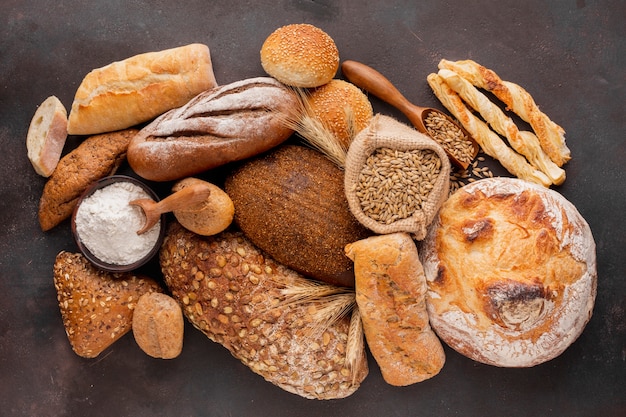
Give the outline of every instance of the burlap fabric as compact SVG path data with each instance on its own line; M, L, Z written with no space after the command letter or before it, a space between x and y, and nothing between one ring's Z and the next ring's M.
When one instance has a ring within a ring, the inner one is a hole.
M447 197L449 192L450 162L443 148L429 137L406 125L388 116L377 114L366 128L357 134L348 150L345 165L345 191L351 212L361 224L378 234L385 234L399 232L409 233L417 240L422 240L426 235L427 228L434 218L437 212ZM434 187L421 206L421 210L417 210L409 217L401 219L389 224L382 223L369 217L362 209L360 200L356 194L356 190L360 174L369 156L380 148L388 148L405 152L415 150L433 150L441 160L441 169L434 183Z

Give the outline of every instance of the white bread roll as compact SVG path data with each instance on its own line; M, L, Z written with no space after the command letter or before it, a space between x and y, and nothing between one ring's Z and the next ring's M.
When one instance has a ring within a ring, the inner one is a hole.
M78 88L71 109L68 122L68 133L78 135L95 134L124 129L149 120L171 109L181 106L201 92L217 85L214 75L208 46L201 44L190 44L185 46L137 55L94 70L87 74Z
M277 29L266 39L260 51L261 63L265 71L271 76L289 86L307 88L320 86L329 82L335 75L339 66L339 53L334 41L329 35L319 28L309 24L291 24Z
M490 178L477 181L461 188L444 203L420 250L420 255L429 287L428 306L431 325L442 340L460 353L480 362L503 367L529 367L545 362L559 355L578 338L592 314L596 293L597 280L595 243L589 226L573 205L557 192L522 180L511 178Z
M36 172L45 177L49 177L57 166L67 137L67 113L65 108L58 98L54 96L50 96L42 103L36 111L32 119L28 130L26 143L27 147L27 155Z

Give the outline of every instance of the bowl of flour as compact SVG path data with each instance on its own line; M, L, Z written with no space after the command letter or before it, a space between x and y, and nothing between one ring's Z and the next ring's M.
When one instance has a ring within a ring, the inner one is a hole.
M82 194L72 216L72 231L78 247L85 257L93 264L101 269L111 272L127 272L139 268L155 256L159 249L165 234L165 215L162 215L158 223L145 233L137 234L146 221L145 215L140 207L130 205L130 201L148 198L159 202L155 192L142 182L132 177L121 175L111 175L95 182Z

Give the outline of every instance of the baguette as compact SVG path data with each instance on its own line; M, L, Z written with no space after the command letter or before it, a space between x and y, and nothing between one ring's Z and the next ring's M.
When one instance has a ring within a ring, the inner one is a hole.
M70 217L81 195L93 182L109 175L113 175L124 160L126 155L126 151L131 139L138 131L134 128L121 131L92 136L83 141L80 145L62 158L45 185L40 200L38 214L39 222L42 230L47 231L56 226L64 220Z
M349 336L350 318L345 316L320 329L314 314L324 305L321 300L300 303L288 302L284 291L297 285L310 285L311 281L278 263L260 251L239 232L226 231L218 235L207 237L197 235L172 222L160 253L160 261L166 285L183 308L183 313L192 324L210 339L221 344L253 371L284 390L309 399L333 399L346 397L355 392L368 372L367 360L362 343L353 343ZM325 284L329 288L339 288Z
M241 160L263 152L285 141L294 132L282 122L286 115L298 108L298 100L293 91L272 78L261 77L243 80L211 89L200 94L183 106L167 112L142 129L129 146L128 161L135 172L146 179L156 181L168 181L194 175L230 162Z
M543 149L553 162L560 167L572 158L570 152L565 143L565 132L562 127L558 125L539 109L531 95L520 86L512 82L504 81L493 71L471 60L457 61L440 60L439 69L447 69L455 72L476 86L491 92L509 108L525 121L529 123L536 134Z
M36 172L40 175L45 177L49 177L56 167L60 159L67 137L67 113L65 108L58 98L54 96L50 96L42 103L36 111L32 119L28 130L26 143L27 147L27 155Z
M209 48L201 44L190 44L185 46L154 52L141 54L95 69L86 75L76 92L68 120L68 133L78 135L96 134L124 129L147 121L173 108L181 106L201 92L217 85L213 71Z

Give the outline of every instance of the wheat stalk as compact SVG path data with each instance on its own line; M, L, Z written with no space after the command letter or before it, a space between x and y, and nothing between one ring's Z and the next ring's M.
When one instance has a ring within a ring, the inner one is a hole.
M357 376L359 373L364 351L364 333L362 324L360 311L357 304L355 303L352 310L347 342L346 355L346 363L352 374L352 384L356 383Z
M298 100L299 106L288 113L282 114L281 121L287 127L293 130L307 143L313 148L319 151L341 169L345 169L345 161L347 150L341 142L335 136L329 128L318 118L315 115L309 104L308 93L307 89L291 87ZM354 123L350 122L350 132L354 131ZM348 106L346 111L348 115L352 113Z

